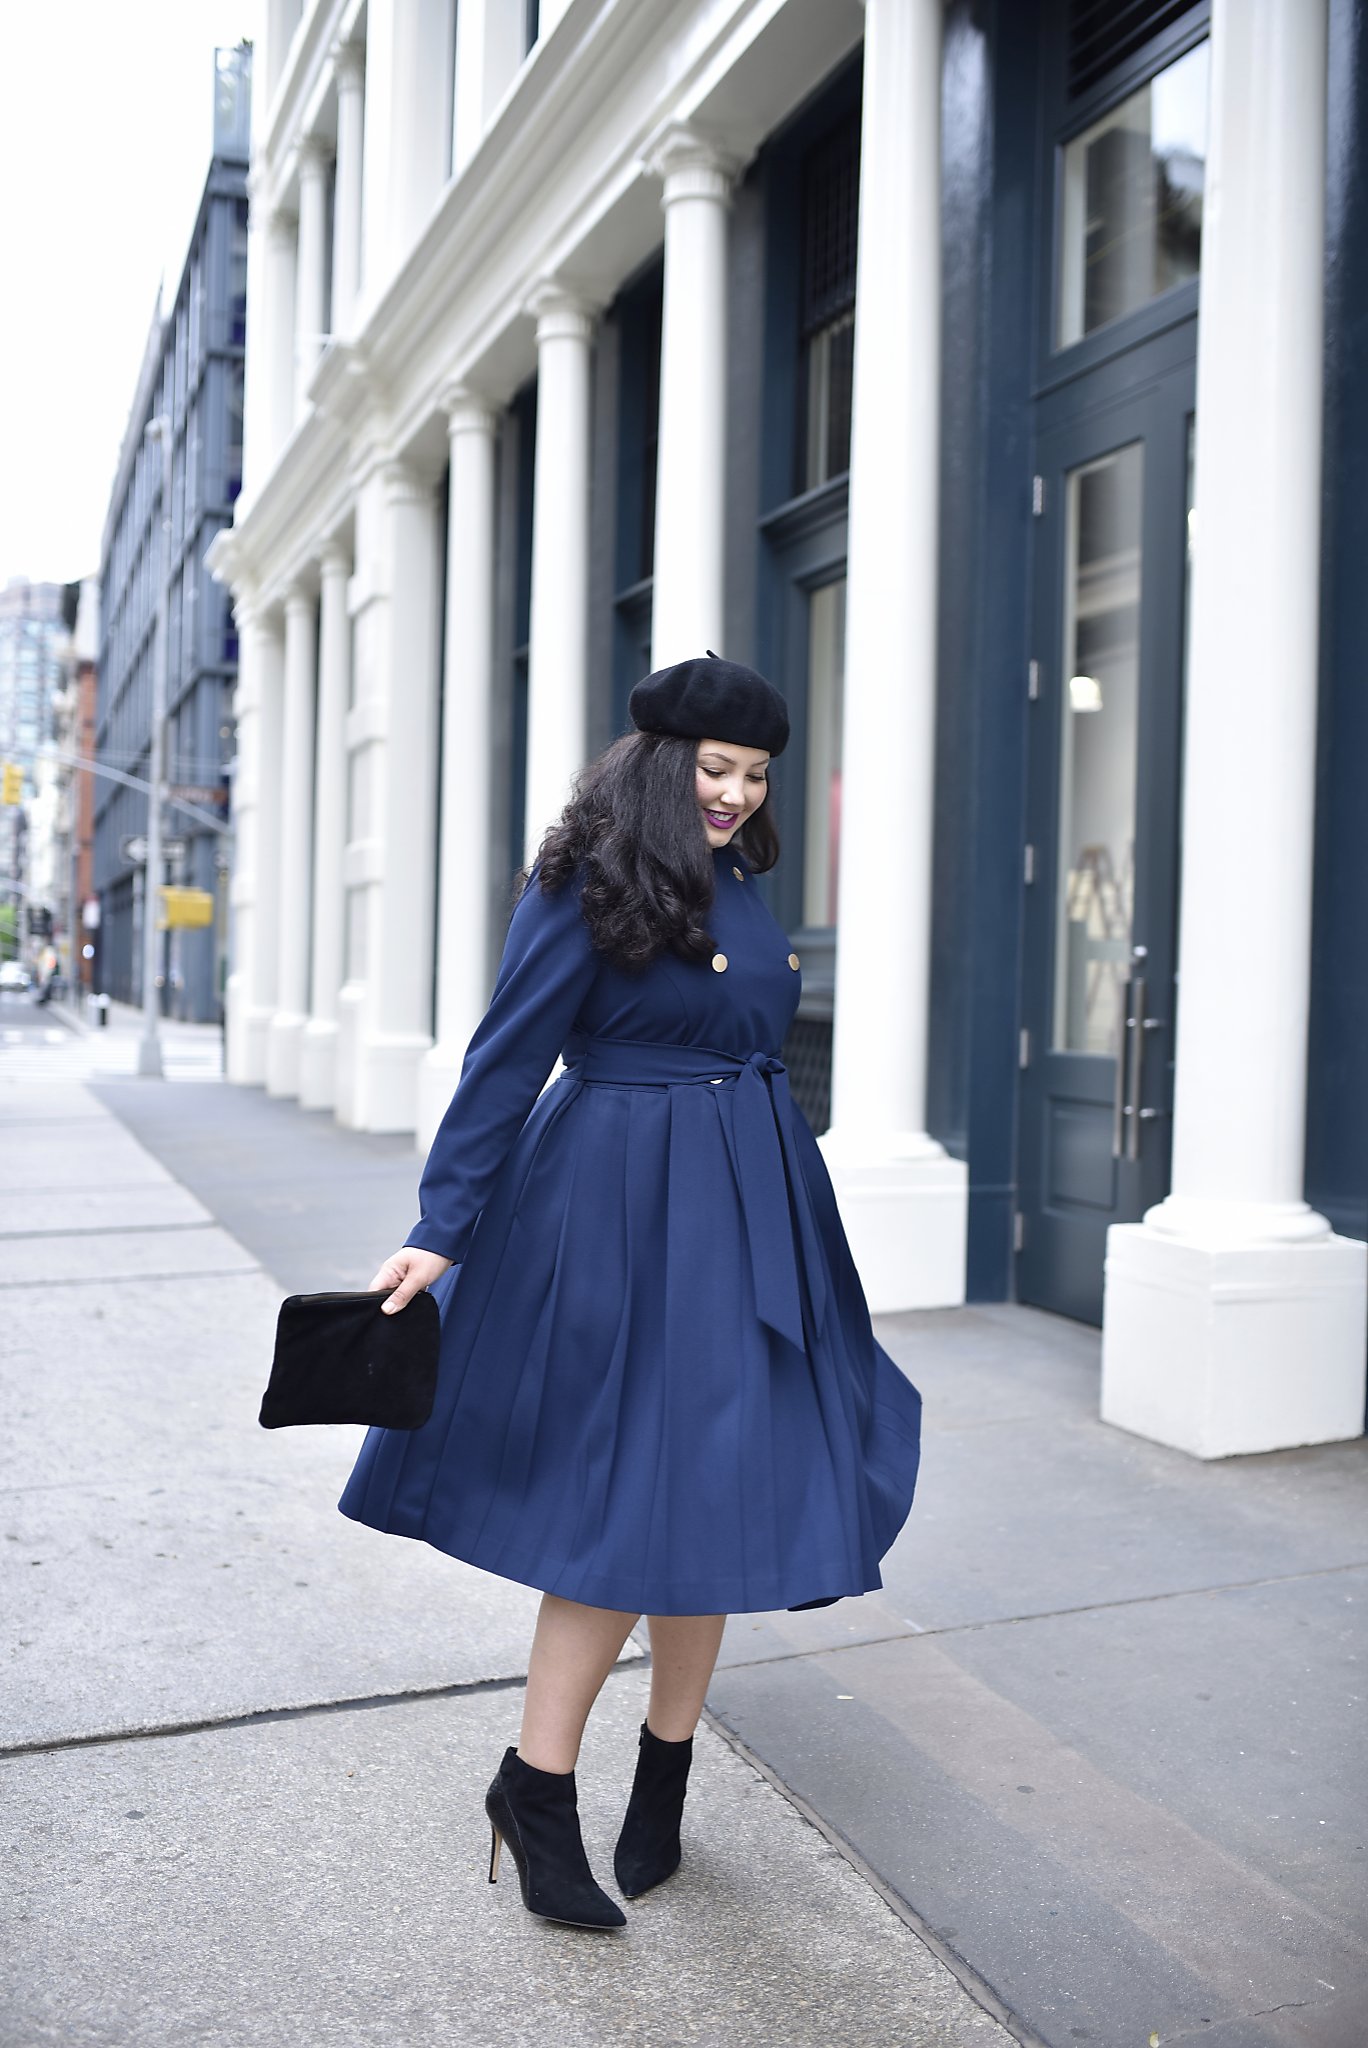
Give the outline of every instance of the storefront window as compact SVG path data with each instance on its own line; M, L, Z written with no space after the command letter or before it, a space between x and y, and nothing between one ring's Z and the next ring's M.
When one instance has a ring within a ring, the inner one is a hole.
M1056 345L1064 348L1199 273L1207 136L1208 44L1202 41L1065 146L1062 161L1061 253Z
M860 133L858 115L851 115L812 148L803 165L801 334L804 399L799 489L812 490L849 469L857 248Z

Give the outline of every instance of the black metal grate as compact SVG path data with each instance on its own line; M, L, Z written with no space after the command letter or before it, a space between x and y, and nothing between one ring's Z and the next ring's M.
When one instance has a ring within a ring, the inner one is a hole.
M859 115L851 115L809 150L803 164L801 335L805 339L855 307L860 135Z
M832 1046L832 1025L830 1021L799 1016L793 1020L781 1049L781 1056L787 1069L790 1092L817 1135L824 1133L830 1125L830 1081Z
M1193 0L1070 0L1067 23L1066 79L1069 98L1077 98L1154 35L1176 23L1191 10Z

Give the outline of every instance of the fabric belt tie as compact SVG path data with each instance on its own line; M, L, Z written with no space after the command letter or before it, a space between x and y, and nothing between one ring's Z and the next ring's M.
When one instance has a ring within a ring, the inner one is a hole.
M793 1134L792 1109L786 1066L777 1057L759 1052L743 1056L709 1048L575 1035L564 1053L567 1077L585 1084L659 1086L726 1083L733 1093L737 1164L757 1310L763 1323L803 1352L809 1349L804 1314L804 1289L813 1334L821 1335L825 1317L826 1287L818 1233Z

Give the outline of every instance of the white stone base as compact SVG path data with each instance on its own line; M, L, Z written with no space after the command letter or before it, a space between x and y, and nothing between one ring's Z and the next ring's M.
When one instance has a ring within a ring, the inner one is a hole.
M417 1113L415 1141L417 1151L425 1156L455 1091L463 1059L462 1050L439 1043L431 1047L420 1063L417 1074Z
M1368 1312L1368 1247L1327 1233L1307 1242L1204 1243L1173 1235L1146 1223L1115 1226L1108 1233L1103 1333L1101 1413L1103 1421L1207 1459L1356 1437L1363 1433Z
M338 1033L334 1067L334 1106L337 1122L348 1128L365 1128L360 1119L360 1055L366 985L358 980L344 983L338 997Z
M265 1078L267 1093L274 1097L296 1097L299 1092L300 1047L307 1020L303 1014L280 1011L273 1016L267 1033Z
M420 1062L433 1043L429 1036L414 1034L382 1034L363 1030L357 1047L350 1104L351 1127L377 1133L413 1132L417 1119L417 1075Z
M818 1140L830 1173L847 1237L871 1314L962 1305L965 1301L968 1181L966 1164L949 1157L933 1140L921 1139L912 1150L880 1157L869 1148L849 1146L835 1131Z
M311 1018L306 1025L300 1042L299 1057L299 1101L301 1107L309 1109L332 1108L335 1099L337 1050L339 1029L334 1020Z
M273 1011L247 1002L240 977L230 975L225 994L227 1043L227 1072L229 1081L244 1085L259 1085L265 1082L267 1035Z

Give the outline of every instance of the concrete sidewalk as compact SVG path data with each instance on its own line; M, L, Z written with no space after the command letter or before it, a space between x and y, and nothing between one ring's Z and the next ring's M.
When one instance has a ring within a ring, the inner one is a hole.
M0 1704L0 1774L7 1810L0 1909L0 2045L85 2043L152 2048L353 2048L561 2041L567 2044L867 2044L967 2048L1009 2036L851 1863L716 1730L701 1735L681 1878L632 1908L624 1935L598 1939L531 1919L509 1874L490 1891L482 1792L516 1726L536 1595L348 1523L334 1507L359 1431L260 1432L255 1420L282 1282L84 1086L34 1083L31 1052L21 1074L0 1057L0 1311L3 1315L4 1571L11 1681ZM595 1717L580 1773L585 1832L599 1872L608 1873L645 1698L644 1658L630 1645ZM222 1179L229 1137L280 1107L226 1088L127 1082L108 1088L130 1123L163 1116L170 1134L199 1128ZM292 1148L315 1231L333 1236L316 1147L338 1168L329 1127L294 1112L277 1124L257 1232L276 1245ZM347 1156L355 1180L374 1162L407 1223L414 1160L361 1142ZM348 1278L362 1285L394 1231L373 1194L366 1251Z
M1230 2048L1364 2048L1368 2041L1368 1774L1364 1768L1364 1625L1368 1599L1368 1444L1362 1442L1205 1465L1105 1427L1097 1420L1097 1333L1018 1307L883 1319L879 1333L926 1395L926 1450L916 1509L886 1564L884 1592L813 1614L734 1617L710 1701L715 1722L773 1775L1024 2039L1062 2047L1204 2040ZM417 1161L408 1140L365 1138L251 1090L109 1086L102 1097L285 1287L361 1285L413 1222Z

